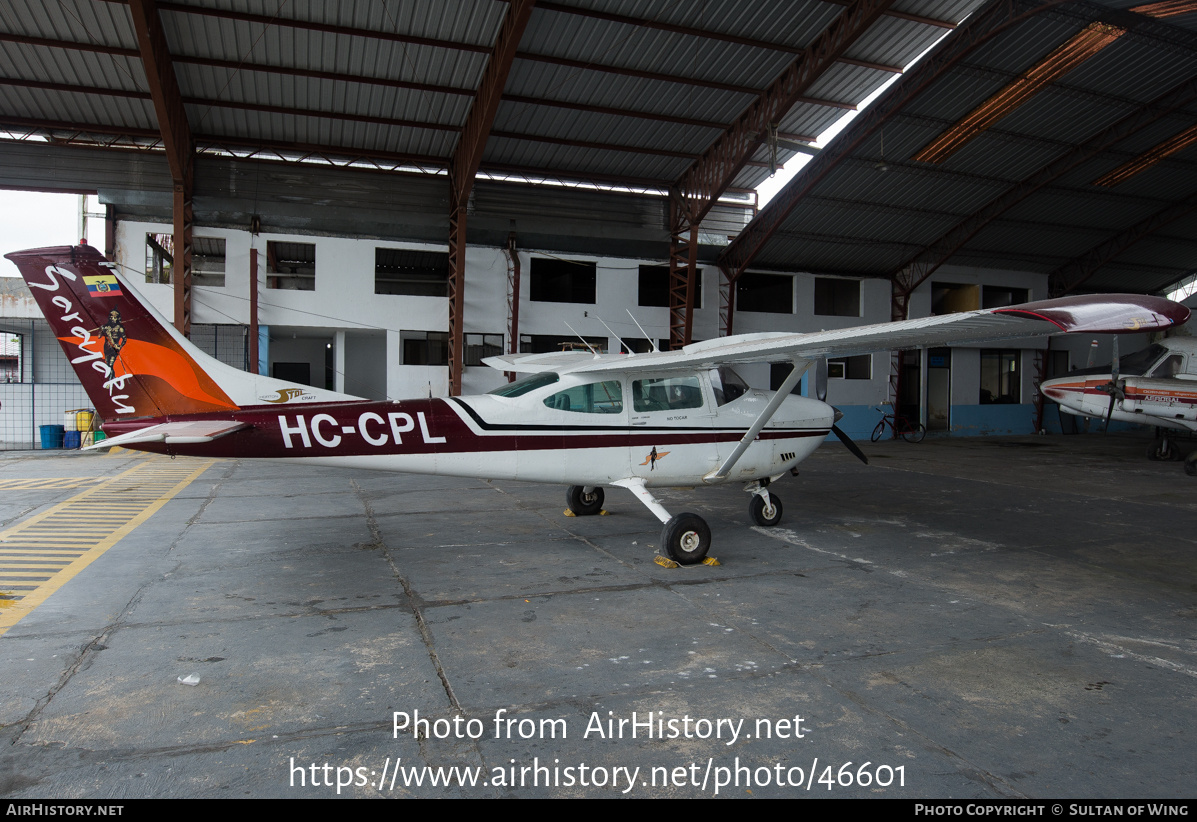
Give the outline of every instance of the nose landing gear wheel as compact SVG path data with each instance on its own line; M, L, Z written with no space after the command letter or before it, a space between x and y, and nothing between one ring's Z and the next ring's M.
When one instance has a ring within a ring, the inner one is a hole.
M577 516L585 516L597 514L601 511L605 497L603 489L599 487L594 488L588 493L584 490L584 486L568 486L567 493L567 504L570 510Z
M758 525L768 527L777 525L781 521L782 515L782 505L777 496L770 494L770 503L768 507L761 496L755 495L751 498L749 508L752 519Z
M706 556L709 550L711 540L709 527L701 517L692 513L682 513L673 517L665 524L662 534L662 542L669 556L681 565L691 565L701 562Z

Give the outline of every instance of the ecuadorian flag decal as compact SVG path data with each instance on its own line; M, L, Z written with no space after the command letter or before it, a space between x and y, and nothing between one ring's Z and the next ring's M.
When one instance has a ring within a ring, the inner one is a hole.
M90 276L83 277L88 289L89 295L93 297L101 297L122 296L123 293L120 284L115 275L107 274L108 275Z

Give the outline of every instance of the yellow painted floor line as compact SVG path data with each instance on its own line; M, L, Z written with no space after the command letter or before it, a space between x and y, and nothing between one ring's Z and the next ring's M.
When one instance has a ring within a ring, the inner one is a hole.
M150 458L100 484L89 478L92 487L0 533L0 636L107 550L145 521L204 472L215 460L172 461L166 458Z
M93 476L88 477L42 478L21 479L17 478L0 478L0 490L57 490L70 489L98 484L99 480Z

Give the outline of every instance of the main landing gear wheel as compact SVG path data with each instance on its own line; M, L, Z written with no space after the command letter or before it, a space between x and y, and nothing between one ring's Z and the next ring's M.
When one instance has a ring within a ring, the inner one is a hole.
M595 486L588 494L583 486L568 486L567 493L567 504L570 510L577 516L585 516L597 514L601 511L605 497L603 489Z
M770 494L770 502L768 506L762 497L754 494L751 499L749 507L751 516L757 525L769 527L777 525L782 520L782 505L777 496Z
M884 421L877 424L872 433L871 437L871 441L875 443L881 439L885 432L886 426Z
M1172 460L1179 458L1179 453L1177 447L1170 439L1162 438L1156 438L1149 446L1147 450L1147 456L1149 460L1158 461Z
M709 550L711 539L709 527L701 517L692 513L682 513L673 517L665 523L662 534L662 542L669 556L681 565L692 565L700 562L706 557Z
M1187 475L1192 476L1197 476L1197 451L1192 451L1184 460L1184 470Z

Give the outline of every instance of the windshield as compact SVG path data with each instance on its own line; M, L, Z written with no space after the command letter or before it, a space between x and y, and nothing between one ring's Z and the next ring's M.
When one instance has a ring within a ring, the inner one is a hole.
M550 385L559 381L559 374L552 372L543 372L534 374L514 382L492 390L487 394L505 397L518 397L542 387Z
M1156 343L1135 353L1120 357L1119 367L1120 377L1133 376L1143 376L1147 371L1167 350L1164 346ZM1112 369L1112 362L1104 365L1091 368L1080 369L1069 372L1069 376L1080 376L1098 374L1110 374Z

